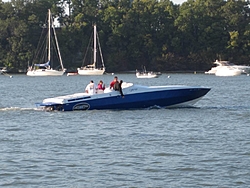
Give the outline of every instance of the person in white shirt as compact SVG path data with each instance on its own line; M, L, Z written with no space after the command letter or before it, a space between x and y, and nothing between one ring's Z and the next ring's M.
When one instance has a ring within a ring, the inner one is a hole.
M93 81L92 79L90 82L86 87L85 92L91 95L96 94L96 86Z

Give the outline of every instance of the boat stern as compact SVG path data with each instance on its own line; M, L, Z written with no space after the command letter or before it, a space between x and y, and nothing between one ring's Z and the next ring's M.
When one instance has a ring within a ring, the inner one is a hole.
M57 98L49 98L45 99L40 103L36 103L36 106L41 109L47 111L64 111L63 108L63 104L65 103L65 99L60 97L55 97Z
M37 108L40 109L44 110L45 111L64 111L63 104L56 103L50 102L46 103L36 103Z

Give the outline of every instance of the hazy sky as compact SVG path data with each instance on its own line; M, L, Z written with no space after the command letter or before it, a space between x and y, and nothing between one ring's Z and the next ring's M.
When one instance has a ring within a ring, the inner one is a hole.
M175 4L181 4L186 1L188 0L173 0L171 1Z

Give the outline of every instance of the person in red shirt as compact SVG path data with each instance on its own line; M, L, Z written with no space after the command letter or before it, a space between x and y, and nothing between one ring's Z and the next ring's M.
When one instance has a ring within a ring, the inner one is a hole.
M118 78L119 77L115 76L114 79L110 84L110 89L112 89L116 91L119 91L122 97L124 98L124 96L121 85L122 85L123 81L121 80L119 83Z
M110 89L113 89L116 82L119 82L118 79L117 75L116 77L115 75L114 79L110 84Z

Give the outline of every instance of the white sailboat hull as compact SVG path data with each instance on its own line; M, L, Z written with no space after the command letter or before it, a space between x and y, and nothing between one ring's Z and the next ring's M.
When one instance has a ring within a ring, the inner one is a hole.
M64 71L60 71L51 69L47 70L49 69L39 69L37 70L32 70L27 72L27 76L61 76L66 72Z
M105 69L82 69L78 68L78 74L81 75L103 75L105 71Z

